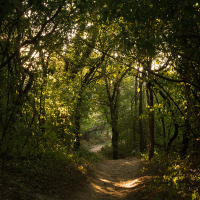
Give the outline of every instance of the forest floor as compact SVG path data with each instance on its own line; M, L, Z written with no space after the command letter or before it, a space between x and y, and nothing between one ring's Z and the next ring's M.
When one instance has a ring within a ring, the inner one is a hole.
M52 176L41 176L40 180L35 181L35 177L33 177L33 182L27 181L27 184L32 184L32 188L37 185L38 190L33 193L30 190L30 195L26 194L24 197L18 190L18 193L14 193L11 198L6 196L5 195L5 200L15 199L28 200L97 200L121 200L119 199L128 200L134 200L150 199L149 193L148 189L153 179L155 173L153 171L145 170L146 164L137 157L130 157L130 158L114 160L104 159L94 164L87 169L87 166L79 166L80 171L72 171L71 177L67 177L59 173L52 172ZM96 145L89 150L95 152L101 150L102 145ZM8 192L13 190L12 186L8 186L11 187L4 190ZM4 176L8 178L12 176L12 172ZM20 187L25 187L25 185Z
M84 177L77 177L78 182L74 185L73 189L65 188L61 186L57 194L54 194L54 197L46 196L38 194L36 196L38 200L121 200L119 199L128 200L136 200L149 199L148 190L147 186L152 182L153 176L145 171L145 164L139 158L135 157L131 157L125 159L111 160L105 159L93 165L92 169L90 169L88 173L86 173ZM103 145L97 144L89 150L96 153L100 150Z
M120 199L127 200L132 200L149 199L149 197L146 192L147 192L146 187L150 182L153 176L150 176L141 171L142 169L142 164L139 158L130 158L128 159L110 160L106 160L96 165L94 169L92 176L88 176L87 183L84 183L82 187L77 188L76 192L73 190L71 197L65 199L76 200L116 200Z

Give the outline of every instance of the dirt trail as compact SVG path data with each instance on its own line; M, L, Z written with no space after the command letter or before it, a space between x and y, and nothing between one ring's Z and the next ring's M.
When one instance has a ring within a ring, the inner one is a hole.
M149 199L145 192L145 187L149 182L152 177L147 174L146 172L142 172L142 168L144 167L144 163L139 159L135 157L127 159L109 160L105 160L97 164L93 168L93 173L87 175L87 180L82 181L71 191L62 191L61 197L59 194L59 198L45 198L42 196L38 197L39 200L123 200L136 200ZM101 150L102 145L97 145L91 150L95 152Z
M99 144L92 146L89 151L96 153L101 150L101 148L105 145L103 144Z
M145 188L145 184L149 184L148 183L152 177L147 175L149 174L142 172L144 165L141 160L135 157L131 157L133 158L126 159L110 160L106 160L102 162L95 165L93 169L94 173L92 176L88 176L87 182L83 185L82 189L79 188L77 192L72 194L71 198L67 198L70 200L114 200L114 199L118 200L122 199L125 200L129 200L148 199L148 196L144 195L141 191ZM104 145L100 144L92 147L89 151L96 152L100 151L103 146Z
M131 158L129 159L110 160L106 160L103 162L98 164L94 167L95 173L92 177L88 177L87 183L83 186L82 190L78 190L75 194L74 192L70 199L79 200L114 200L114 199L118 200L122 199L125 200L144 199L148 199L145 195L143 196L141 192L150 179L150 176L148 176L143 172L141 172L142 166L140 159L136 158Z

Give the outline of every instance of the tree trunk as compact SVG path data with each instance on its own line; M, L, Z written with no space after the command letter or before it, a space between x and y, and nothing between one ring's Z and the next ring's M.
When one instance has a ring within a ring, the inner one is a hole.
M112 140L113 154L113 159L118 159L118 139L119 133L117 129L117 120L114 119L113 121L112 128Z
M79 149L80 145L80 126L81 112L82 100L81 96L80 96L77 103L74 117L74 127L75 125L74 130L75 128L74 132L75 136L74 149L77 150Z
M149 115L149 121L148 119L149 123L149 148L148 152L149 156L149 159L150 161L154 154L154 115L150 110ZM148 81L146 85L147 91L146 89L147 93L147 99L148 105L151 109L153 106L153 91L151 87L151 78L149 74L148 76ZM148 70L151 70L151 66L152 60L151 58L148 59L147 57L147 66Z
M169 153L170 147L172 143L176 138L178 135L178 131L179 127L177 123L175 121L174 125L175 129L174 136L173 134L172 139L171 137L168 143L167 149L167 153Z
M149 159L150 161L153 156L154 154L154 114L150 112L149 115ZM151 88L151 83L149 82L147 83L148 95L148 105L151 107L153 107L153 92Z
M143 132L142 119L140 118L143 112L142 104L143 100L142 87L143 82L141 81L139 81L139 127L140 143L140 152L142 152L143 154L144 150L144 139ZM142 73L140 78L142 79Z
M112 103L110 104L110 108L112 124L112 139L113 155L113 159L118 159L118 139L119 135L118 128L118 115L119 103L119 99L120 91L119 87L116 89L117 91L115 102L114 104Z
M108 77L105 76L106 89L109 102L108 104L109 106L111 119L112 133L112 139L113 155L113 159L118 159L118 138L119 134L118 129L118 121L119 105L120 89L120 85L124 77L131 68L127 68L129 69L126 69L124 73L123 73L119 79L118 78L114 84L113 83L114 88L112 92L111 91L111 84L108 78Z
M160 108L158 109L161 114L161 118L160 116L162 125L163 133L163 137L164 141L163 144L164 148L166 148L166 144L165 137L166 139L165 134L166 136L165 129L165 123L163 113L162 113ZM158 98L157 97L155 93L154 94L155 98L157 103L159 104Z
M138 96L137 92L138 94L137 87L138 85L137 80L137 76L136 74L135 81L135 107L134 112L135 110L133 120L133 136L134 144L134 148L136 148L136 137L137 139L136 134L136 130L137 120L136 122L137 116L137 104Z

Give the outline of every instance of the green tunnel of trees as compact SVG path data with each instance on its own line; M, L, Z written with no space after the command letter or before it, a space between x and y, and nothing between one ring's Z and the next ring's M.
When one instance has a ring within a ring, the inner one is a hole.
M118 158L119 151L118 146L120 140L131 150L137 150L141 152L148 150L150 160L153 156L155 146L169 153L176 151L183 157L192 152L198 153L200 145L200 5L196 0L185 1L165 0L106 0L97 1L87 0L80 1L72 0L43 0L39 1L25 0L8 0L0 2L0 129L0 156L5 157L13 157L40 158L46 153L62 147L68 154L73 149L79 149L81 145L80 139L87 120L92 119L96 116L111 129L112 135L113 159Z

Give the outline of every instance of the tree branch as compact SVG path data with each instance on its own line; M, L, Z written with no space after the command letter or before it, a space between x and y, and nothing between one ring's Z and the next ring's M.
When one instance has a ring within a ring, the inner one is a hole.
M16 48L14 52L8 57L6 61L5 61L1 64L0 69L4 68L17 54L19 52L20 48L24 47L26 45L35 43L38 39L42 37L41 35L45 28L47 24L49 24L51 22L57 17L61 10L62 6L59 6L59 7L54 15L49 19L44 22L41 28L35 37L29 40L26 40L21 44L17 47ZM44 35L43 37L45 37Z

